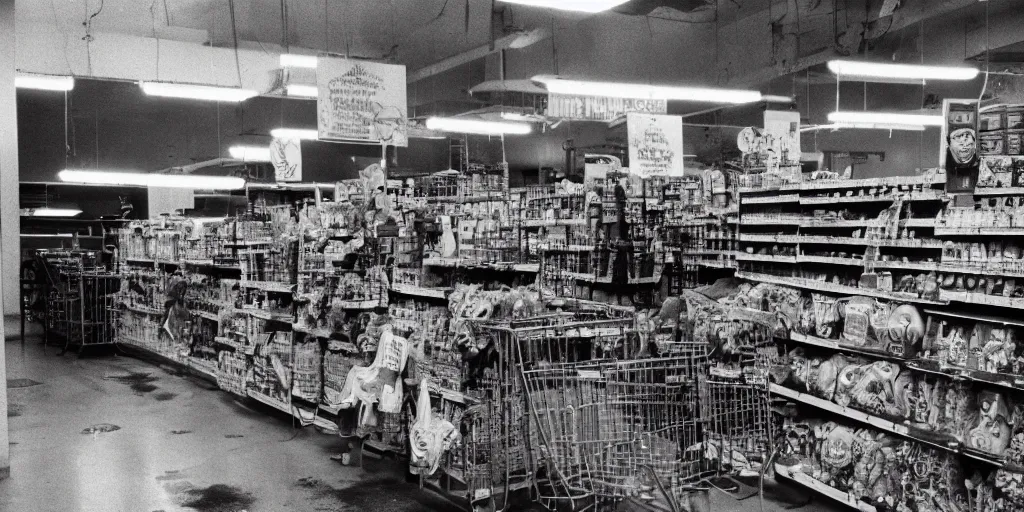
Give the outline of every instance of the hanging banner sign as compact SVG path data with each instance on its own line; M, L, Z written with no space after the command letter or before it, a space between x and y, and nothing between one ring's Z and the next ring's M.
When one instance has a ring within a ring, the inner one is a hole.
M294 138L272 138L270 145L270 150L271 162L275 170L275 181L280 182L298 182L302 181L302 168L301 145L300 139Z
M548 100L547 116L568 119L598 121L609 121L623 114L632 113L663 114L667 112L667 100L631 99L567 95L551 93Z
M391 65L348 59L319 56L317 71L318 99L317 103L319 139L352 142L377 143L403 147L408 145L406 69L404 65Z
M684 172L683 131L682 119L676 116L638 114L630 113L627 117L627 133L629 144L629 167L632 172L641 176L658 175L667 175L682 176Z

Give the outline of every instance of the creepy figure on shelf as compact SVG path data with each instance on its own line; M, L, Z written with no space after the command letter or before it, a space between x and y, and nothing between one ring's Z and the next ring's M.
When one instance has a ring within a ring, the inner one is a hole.
M180 341L183 334L187 327L189 317L189 313L184 304L185 296L187 288L187 282L184 278L179 270L174 273L169 279L165 293L167 297L164 306L164 317L162 323L163 328L174 341Z
M969 433L969 447L997 456L1002 456L1010 443L1011 428L1008 422L1010 421L1009 409L1004 398L1001 394L990 391L983 391L979 397L979 413L976 423Z
M977 183L982 163L977 151L977 137L973 127L961 127L951 130L947 136L946 167L948 192L966 192L973 191Z

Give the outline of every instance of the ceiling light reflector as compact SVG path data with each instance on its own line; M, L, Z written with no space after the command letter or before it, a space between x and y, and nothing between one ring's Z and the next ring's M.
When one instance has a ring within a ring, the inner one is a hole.
M426 129L460 133L490 135L512 134L523 135L531 133L532 129L531 125L522 123L493 121L453 118L427 118Z
M628 2L630 0L500 0L504 2L530 6L551 8L561 10L594 13L605 11L613 8Z
M280 59L280 64L282 67L317 68L318 60L318 56L291 54L281 54Z
M633 99L652 99L709 102L716 103L742 104L760 101L762 97L760 92L747 90L668 86L657 86L641 84L602 82L564 79L551 75L540 75L532 78L533 81L543 83L550 93L580 96L594 96Z
M32 75L19 75L15 77L15 87L20 88L53 91L68 91L73 90L75 83L74 78L69 76L54 76Z
M257 91L237 88L160 82L148 82L142 81L140 85L144 92L149 95L167 97L210 101L241 102L258 95Z
M868 81L909 81L932 80L971 80L978 76L979 71L976 67L962 66L933 66L869 62L848 60L833 60L828 62L829 69L837 76Z
M318 129L279 128L270 131L270 135L275 138L308 140L318 140Z
M229 152L232 158L248 162L271 162L271 156L270 148L262 146L233 146L229 148Z
M314 98L318 97L319 93L317 86L304 84L288 84L285 86L286 94L289 96Z

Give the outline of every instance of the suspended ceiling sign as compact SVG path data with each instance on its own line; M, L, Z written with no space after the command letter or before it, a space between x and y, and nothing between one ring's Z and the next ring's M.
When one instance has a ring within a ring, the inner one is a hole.
M654 115L631 113L627 115L627 130L629 145L629 165L630 171L641 176L660 175L682 176L684 172L683 127L682 120L679 116Z
M547 116L552 117L577 120L604 121L609 121L621 115L630 113L663 114L667 113L667 100L609 98L605 97L580 96L549 93Z
M377 143L404 147L408 145L406 71L406 66L383 64L351 59L319 57L317 71L318 99L317 103L319 139L363 143Z

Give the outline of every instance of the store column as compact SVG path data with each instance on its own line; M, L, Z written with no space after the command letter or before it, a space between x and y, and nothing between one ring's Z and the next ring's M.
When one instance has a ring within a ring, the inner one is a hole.
M19 176L16 108L14 78L15 74L15 0L0 0L0 276L2 292L0 296L0 309L5 313L19 311L18 299L20 286L19 275L20 229L19 206ZM8 407L6 381L6 366L5 357L6 335L3 323L0 323L0 400L0 480L10 475L9 438L7 413Z

